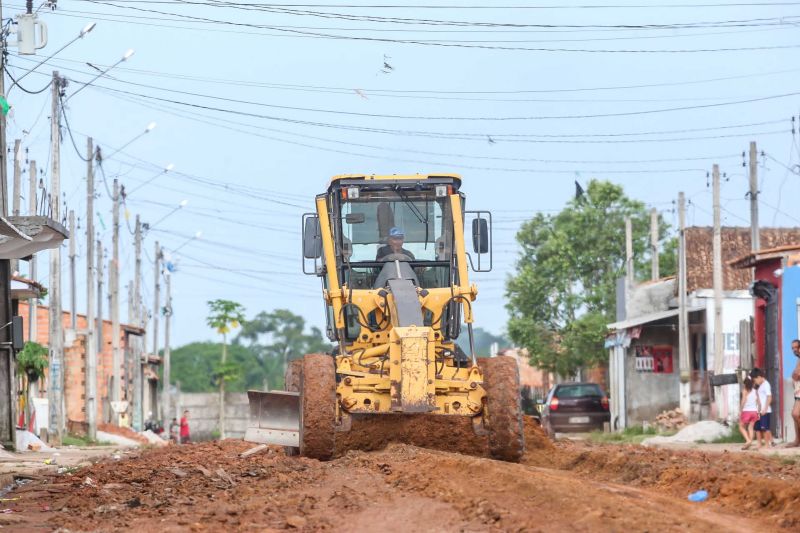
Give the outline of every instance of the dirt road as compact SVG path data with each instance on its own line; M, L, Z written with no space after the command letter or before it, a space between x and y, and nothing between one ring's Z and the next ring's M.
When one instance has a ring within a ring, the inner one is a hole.
M522 464L513 464L477 457L395 443L380 451L352 451L328 463L284 455L279 449L270 450L244 458L237 455L251 446L237 440L143 451L139 455L117 461L109 459L75 473L28 485L9 495L20 499L0 504L14 512L0 515L0 522L6 530L49 531L62 526L68 530L265 531L276 529L347 531L667 531L700 531L715 527L725 531L800 529L800 466L765 457L661 450L580 443L554 447L543 440L533 427L528 427L528 438L541 446L527 453ZM687 493L703 487L711 494L709 501L698 505L686 501Z

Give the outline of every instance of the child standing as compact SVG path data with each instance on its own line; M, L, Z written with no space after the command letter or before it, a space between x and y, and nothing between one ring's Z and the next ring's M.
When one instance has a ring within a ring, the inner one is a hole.
M746 450L751 447L754 436L754 426L759 419L758 410L758 398L751 379L748 377L744 379L741 397L740 410L741 412L739 426L740 431L746 442L742 449Z
M772 396L770 383L765 378L762 370L756 368L751 371L750 375L757 390L757 397L760 417L754 428L756 432L759 450L763 445L770 446L772 443L772 437L770 428L771 408Z

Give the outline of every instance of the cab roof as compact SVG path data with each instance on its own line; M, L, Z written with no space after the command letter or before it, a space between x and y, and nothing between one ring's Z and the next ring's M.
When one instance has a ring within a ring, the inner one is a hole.
M334 188L341 182L345 180L384 181L410 181L408 182L431 180L439 179L443 178L452 179L456 190L460 187L461 181L461 176L457 174L445 173L434 173L436 174L384 175L349 174L337 175L331 178L328 188L330 190Z

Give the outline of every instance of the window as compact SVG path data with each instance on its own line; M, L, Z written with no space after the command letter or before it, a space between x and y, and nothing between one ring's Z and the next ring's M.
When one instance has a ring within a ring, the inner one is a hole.
M379 249L387 245L389 232L392 228L399 228L404 235L402 248L412 254L415 261L449 261L452 247L452 224L450 216L449 199L445 197L435 197L433 190L412 191L394 190L368 191L363 189L358 198L342 201L340 218L344 252L348 261L352 263L376 261Z
M569 398L590 397L595 396L600 397L604 396L598 384L577 384L575 385L565 385L559 386L554 395L559 398Z

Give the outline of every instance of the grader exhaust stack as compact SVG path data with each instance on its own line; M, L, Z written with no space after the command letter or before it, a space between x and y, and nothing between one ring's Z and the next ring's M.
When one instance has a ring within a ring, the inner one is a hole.
M515 359L504 357L475 359L472 336L473 306L478 288L468 282L468 260L474 272L491 270L491 214L465 211L458 175L360 176L335 176L326 193L316 197L316 213L303 215L304 273L322 277L328 338L338 344L332 354L310 354L288 365L285 392L248 392L252 418L245 440L287 446L305 456L329 460L337 450L337 436L355 429L352 421L377 420L401 427L405 421L423 416L432 429L442 429L458 418L472 426L475 437L485 439L492 457L518 462L524 450L518 371ZM471 354L465 354L456 343L462 324L466 322ZM473 255L465 253L464 218L471 217Z

